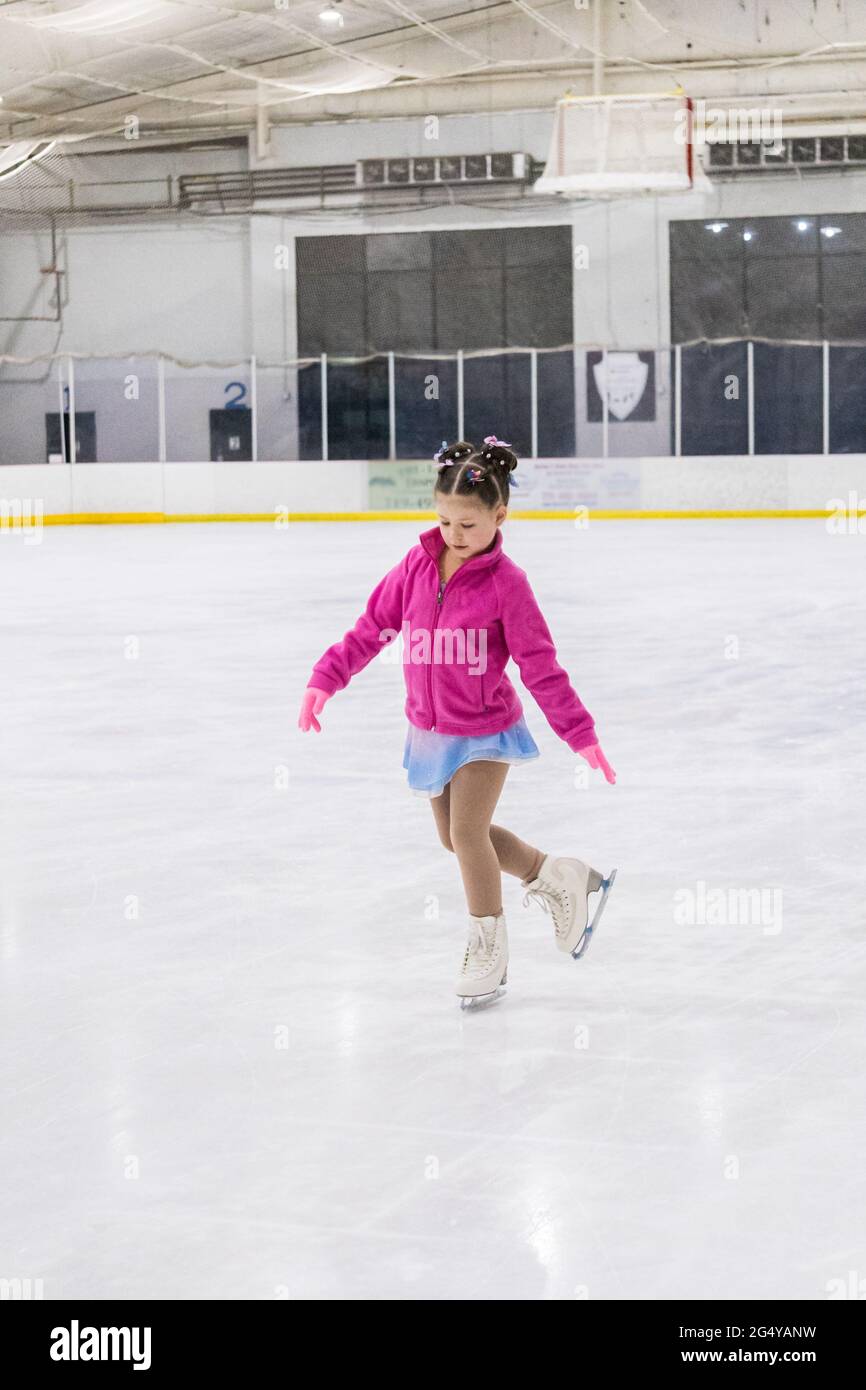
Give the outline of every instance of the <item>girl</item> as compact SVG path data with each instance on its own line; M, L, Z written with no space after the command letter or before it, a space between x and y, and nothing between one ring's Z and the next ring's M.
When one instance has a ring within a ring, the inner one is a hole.
M457 855L469 910L470 933L456 987L462 1003L497 997L507 978L508 948L501 893L501 872L517 876L525 887L524 906L532 896L552 915L558 947L576 957L584 953L616 872L605 879L593 868L575 858L555 858L528 845L510 831L491 822L510 765L540 756L524 719L520 700L504 669L510 656L554 731L612 784L616 778L598 744L592 720L557 661L552 637L525 574L504 552L501 532L510 498L509 476L518 464L508 445L489 435L480 450L465 441L442 447L433 458L439 469L433 492L439 520L378 584L354 627L316 662L302 702L299 728L321 730L317 717L325 703L402 631L408 729L403 762L411 789L430 798L438 834L444 847ZM601 891L594 917L588 925L590 894Z

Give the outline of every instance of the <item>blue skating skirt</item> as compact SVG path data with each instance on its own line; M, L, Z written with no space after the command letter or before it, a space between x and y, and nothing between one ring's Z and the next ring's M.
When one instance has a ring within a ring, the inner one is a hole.
M468 762L477 760L500 761L514 764L540 757L540 752L525 722L523 715L505 731L486 735L466 736L443 734L409 725L404 749L403 766L407 770L409 787L416 794L431 798L439 796L458 768Z

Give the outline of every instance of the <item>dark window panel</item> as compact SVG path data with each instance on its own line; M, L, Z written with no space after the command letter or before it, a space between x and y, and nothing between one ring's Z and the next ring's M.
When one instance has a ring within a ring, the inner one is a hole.
M762 454L820 453L822 448L822 350L818 347L777 346L755 343L754 348L754 393L755 453Z
M399 458L431 458L444 440L455 442L457 433L457 375L455 362L432 359L399 359L395 359L395 392L396 448ZM436 475L431 463L431 489ZM436 391L431 397L431 387Z
M784 339L793 338L816 339L821 338L817 258L805 259L786 257L771 258L767 257L746 266L746 289L747 335Z
M558 265L570 270L572 255L572 230L570 226L505 228L504 232L505 244L505 258L507 266Z
M525 455L531 451L531 436L529 359L527 355L504 355L467 359L464 364L464 430L466 438L479 445L486 435L493 433L512 444L516 453Z
M675 343L705 338L735 337L743 334L745 325L745 301L743 271L740 260L683 260L671 264L672 337Z
M670 252L672 259L715 259L733 257L740 259L742 252L741 236L743 225L741 221L722 217L689 221L672 221L669 228Z
M484 433L494 433L511 444L518 457L530 456L532 447L531 428L531 360L528 354L510 354L504 358L506 399L501 422L505 427L505 433L494 425Z
M819 235L819 244L823 256L847 255L856 252L866 253L866 216L859 214L850 214L832 215L821 215L820 221L821 231Z
M866 255L849 255L825 260L822 269L824 309L824 336L833 339L857 338L866 340Z
M766 256L816 256L818 243L818 218L813 215L793 216L781 218L767 218L743 219L742 232L751 232L751 238L743 242L747 261Z
M369 271L400 269L412 270L432 267L432 242L430 233L383 233L364 237L366 252L366 266Z
M506 323L505 332L507 345L532 347L551 346L572 342L573 336L572 279L570 267L549 266L542 275L534 268L510 267L506 273L505 310Z
M298 378L299 455L301 459L320 459L322 450L321 415L321 375L319 363L315 365L299 369Z
M505 335L503 289L503 275L500 269L470 270L436 272L436 348L447 350L505 346Z
M409 271L390 270L369 273L367 277L368 309L368 351L411 351L429 349L434 345L432 275L428 270Z
M866 452L866 348L830 347L830 373L829 400L830 438L829 445L831 453L855 453Z
M296 240L296 262L298 275L326 272L352 271L362 272L365 265L365 238L362 234L349 236L301 237Z
M450 270L501 266L504 260L504 230L492 228L475 231L444 231L433 233L433 245L434 263L437 268Z
M387 458L389 450L389 431L387 363L383 360L357 364L328 365L328 452L330 458Z
M367 339L365 319L365 278L360 275L317 274L307 276L298 283L298 346L301 357L322 352L347 355L362 352Z
M538 450L540 457L573 457L576 451L574 397L575 366L573 351L555 353L539 353L538 358Z
M747 354L745 342L730 344L684 348L682 352L682 454L689 455L745 454L748 450L747 377ZM738 385L738 399L726 398L726 378L736 376Z

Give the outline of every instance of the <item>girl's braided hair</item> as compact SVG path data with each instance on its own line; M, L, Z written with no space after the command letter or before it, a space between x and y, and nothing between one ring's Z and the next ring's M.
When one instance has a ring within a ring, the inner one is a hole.
M510 488L509 476L517 466L518 460L508 445L489 435L479 447L462 440L448 446L445 441L433 460L440 465L433 494L475 496L491 509L509 504Z

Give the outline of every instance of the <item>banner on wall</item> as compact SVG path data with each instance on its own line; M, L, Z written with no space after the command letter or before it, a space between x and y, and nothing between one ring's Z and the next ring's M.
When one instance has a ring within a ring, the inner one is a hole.
M391 460L385 461L371 461L368 465L368 509L374 511L403 510L415 511L420 510L432 511L433 505L432 496L437 470L432 460Z
M655 352L609 351L606 357L599 351L589 351L586 355L587 387L587 420L594 423L603 421L603 403L606 395L609 421L615 422L654 421L656 417L655 394Z
M640 460L553 458L521 461L514 475L518 485L511 492L510 507L514 510L573 510L580 507L602 510L630 509L640 507ZM368 469L368 509L372 511L433 511L432 493L436 474L435 465L423 460L369 462Z

